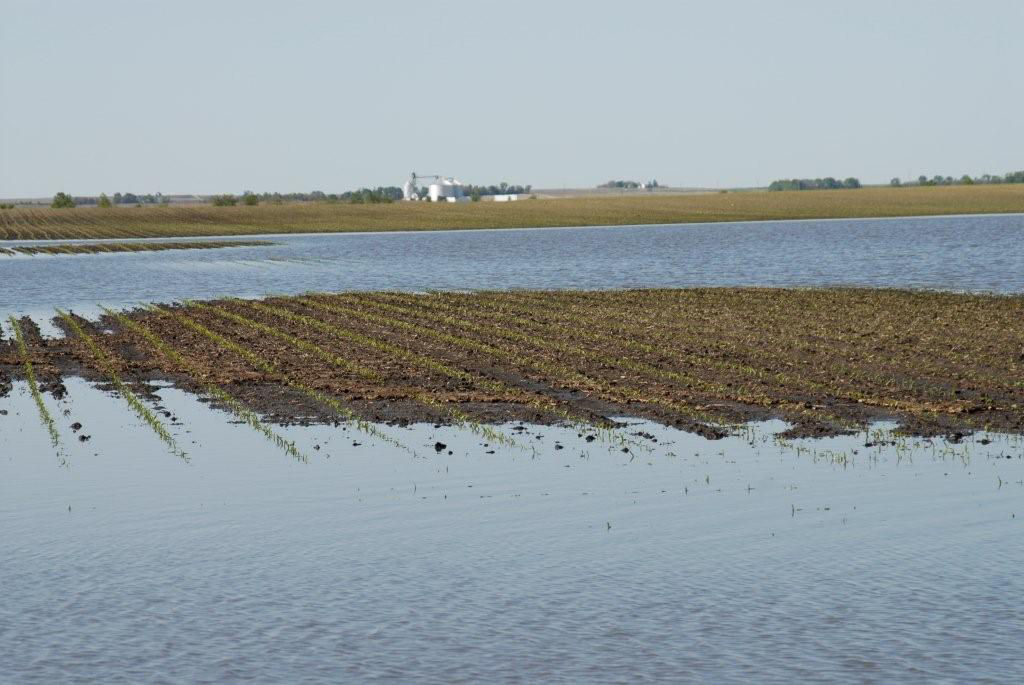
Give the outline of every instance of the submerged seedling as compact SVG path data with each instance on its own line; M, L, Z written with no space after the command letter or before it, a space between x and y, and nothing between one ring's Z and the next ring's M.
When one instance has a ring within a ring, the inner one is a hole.
M119 375L114 369L108 354L101 348L96 343L71 315L57 308L57 314L85 344L102 370L110 380L119 394L125 402L153 431L168 447L172 453L189 462L189 457L178 445L163 423L156 416L121 379Z
M309 352L334 365L354 373L371 382L382 383L383 379L379 374L361 365L335 355L321 346L304 339L283 332L261 323L216 306L190 303L193 306L216 314L224 318L272 335L301 350ZM515 440L491 428L476 421L460 410L441 402L424 392L413 392L412 397L417 401L447 414L458 425L486 439L510 447L523 448ZM263 310L264 306L235 300L243 304L250 304ZM266 307L272 313L278 313L278 308Z
M229 411L246 424L260 433L279 448L299 461L308 462L308 457L299 450L293 441L288 440L274 431L260 420L257 414L219 387L211 383L203 383L204 390L227 407ZM193 377L198 379L200 375L193 364L189 363L179 352L167 344L147 327L116 311L101 307L108 315L113 317L123 326L139 334L159 352L178 366L190 372Z
M8 317L13 330L18 348L22 358L29 389L37 408L41 420L49 435L51 443L57 454L59 462L62 466L69 466L55 423L44 402L34 371L20 325L13 315Z
M404 450L409 450L406 446L396 439L379 430L376 426L360 417L335 399L322 392L290 378L278 370L275 365L237 343L210 329L182 313L153 305L149 308L163 316L169 316L187 327L211 340L221 348L236 354L264 373L278 377L288 386L299 391L318 402L329 407L348 423L359 430L384 442Z

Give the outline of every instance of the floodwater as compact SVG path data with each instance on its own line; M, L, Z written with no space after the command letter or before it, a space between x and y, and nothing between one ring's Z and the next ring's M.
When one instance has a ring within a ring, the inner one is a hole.
M48 319L57 305L87 314L97 312L96 303L118 308L143 302L324 291L398 289L614 288L753 285L762 286L822 286L849 285L1024 293L1024 215L917 218L697 224L584 228L301 235L273 236L276 246L122 254L0 257L0 315L27 314Z
M781 424L756 425L745 435L712 442L665 427L636 422L625 431L651 433L630 451L556 427L503 427L519 447L485 445L469 431L429 426L380 427L408 450L340 426L279 427L310 459L300 463L245 425L174 388L160 390L171 431L191 460L176 458L119 400L80 380L70 379L66 400L44 399L59 427L62 442L55 450L23 382L0 402L0 682L110 682L581 681L844 682L1024 681L1024 543L1024 442L1018 437L977 435L955 445L939 440L886 441L873 434L786 443L773 437ZM784 286L853 285L1024 293L1024 215L626 227L280 236L273 247L70 256L0 256L0 315L27 314L44 326L56 306L94 316L98 304L124 308L140 302L322 291L749 285Z
M978 435L958 444L922 439L866 448L873 434L783 444L771 436L778 424L756 425L749 434L712 442L671 429L637 422L627 432L649 431L658 441L630 451L553 427L503 428L521 447L484 446L472 433L428 426L382 428L409 447L406 451L339 427L281 428L311 459L298 463L248 427L178 391L161 389L161 403L175 419L170 429L191 460L178 459L116 399L80 380L70 380L67 400L45 399L60 428L66 466L61 466L23 382L0 405L0 680L7 682L337 682L386 680L428 682L680 682L1021 682L1024 677L1024 543L1024 444L1020 438Z

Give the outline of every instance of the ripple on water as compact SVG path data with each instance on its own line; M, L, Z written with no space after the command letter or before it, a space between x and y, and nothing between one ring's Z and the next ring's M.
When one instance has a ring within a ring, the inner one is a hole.
M991 444L914 440L895 446L864 448L865 436L781 443L771 437L779 424L761 425L754 435L713 442L647 423L634 426L660 438L653 450L628 454L557 427L526 427L537 452L500 448L490 455L477 437L454 429L421 426L388 429L413 450L408 453L334 427L281 428L312 460L300 465L251 430L177 390L161 389L161 402L181 423L170 427L193 461L184 465L115 400L81 381L70 380L67 401L46 400L61 429L71 467L59 468L23 383L0 402L3 443L0 486L0 663L14 681L236 680L337 682L342 679L616 681L641 679L722 681L1019 680L1024 674L1015 646L1024 639L1021 617L1024 463L1021 439L995 435Z

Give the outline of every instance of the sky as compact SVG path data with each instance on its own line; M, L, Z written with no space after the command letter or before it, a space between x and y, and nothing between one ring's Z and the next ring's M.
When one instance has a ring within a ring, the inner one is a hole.
M758 1L716 0L441 2L106 0L0 0L0 198L49 196L60 190L83 196L102 192L179 193L342 191L363 186L400 185L410 173L454 175L465 182L531 184L536 188L593 186L609 179L654 180L677 187L737 187L764 185L777 178L835 176L880 183L898 177L1000 173L1024 167L1024 2L1013 0Z

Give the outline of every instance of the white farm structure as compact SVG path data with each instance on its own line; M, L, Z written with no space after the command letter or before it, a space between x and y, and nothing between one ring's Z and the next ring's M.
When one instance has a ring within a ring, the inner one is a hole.
M466 202L471 199L465 194L463 184L458 180L452 177L445 177L437 175L418 175L414 172L403 186L403 196L406 201L428 200L432 202ZM421 197L418 182L422 179L430 179L434 181L429 184L426 197Z

